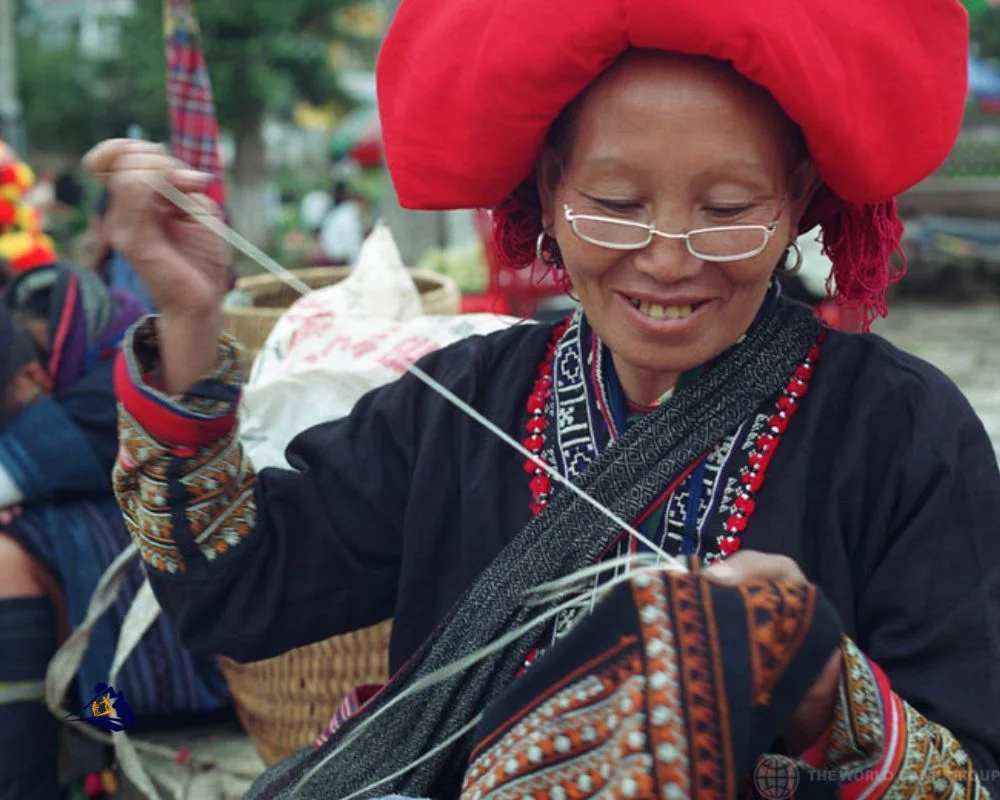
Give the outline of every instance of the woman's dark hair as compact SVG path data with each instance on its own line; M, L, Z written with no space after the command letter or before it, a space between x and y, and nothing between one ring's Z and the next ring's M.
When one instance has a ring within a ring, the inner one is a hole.
M537 190L537 176L534 172L510 196L494 209L492 215L495 247L500 261L506 266L519 269L532 265L536 259L537 241L543 230L541 201ZM565 157L571 145L575 125L584 94L580 94L560 114L549 130L545 148Z
M537 187L537 174L533 174L493 211L494 239L499 257L506 266L517 268L529 267L536 259L537 240L542 231L542 209ZM564 161L569 154L581 106L586 95L586 89L566 106L551 126L546 139L546 149ZM800 127L788 120L787 131L788 141L786 147L789 158L789 168L793 169L808 158L808 147Z

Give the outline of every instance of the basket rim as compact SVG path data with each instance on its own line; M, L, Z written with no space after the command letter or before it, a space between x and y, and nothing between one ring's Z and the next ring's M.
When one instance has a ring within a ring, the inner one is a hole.
M418 286L417 288L421 295L427 295L438 291L459 292L458 285L451 277L429 270L414 268L406 268L409 276L414 279L423 281L433 285L423 290ZM280 278L269 273L240 277L236 283L235 289L254 296L286 283ZM290 270L294 276L307 283L312 279L318 280L333 277L344 278L352 272L353 267L313 267L295 270Z

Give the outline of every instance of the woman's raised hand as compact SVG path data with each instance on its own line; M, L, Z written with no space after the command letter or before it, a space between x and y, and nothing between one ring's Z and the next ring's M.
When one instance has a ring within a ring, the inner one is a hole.
M144 283L158 309L165 315L190 317L207 316L216 313L226 292L231 256L228 245L214 233L162 195L156 187L166 183L184 193L207 214L221 215L219 209L203 194L213 177L190 169L157 144L127 139L112 139L98 145L84 158L84 165L109 189L110 201L106 223L111 246L125 256Z
M109 189L110 203L106 223L111 245L129 261L146 287L160 314L156 323L159 340L161 376L169 393L180 394L213 371L218 359L218 339L222 329L221 305L228 287L231 252L227 244L204 225L161 194L157 187L167 184L182 193L207 214L222 215L219 209L204 193L213 177L190 169L157 144L132 140L114 139L98 144L84 159L85 166Z

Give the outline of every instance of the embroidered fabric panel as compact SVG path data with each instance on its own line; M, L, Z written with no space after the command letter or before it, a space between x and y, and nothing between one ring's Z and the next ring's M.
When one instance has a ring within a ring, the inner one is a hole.
M944 728L929 721L894 693L884 673L864 656L854 643L846 639L841 648L844 663L827 754L828 764L845 775L859 777L841 785L841 796L850 800L860 797L891 800L910 798L972 798L987 800L989 794L981 784L972 761L952 734Z
M691 789L690 797L735 797L737 788L731 737L730 708L722 668L723 660L709 583L704 580L679 579L673 576L667 581L660 581L641 574L634 579L633 590L645 633L653 622L659 626L660 635L650 639L647 635L647 656L651 645L663 655L672 640L662 638L662 633L669 628L673 630L673 646L679 666L679 683L676 689L683 715L666 725L653 728L658 761L674 753L668 748L681 733L678 728L686 723L686 731ZM651 688L666 688L667 682L656 671L650 675Z
M153 570L170 573L182 573L188 571L190 556L197 552L205 561L212 562L246 539L253 529L256 518L254 491L256 476L234 433L212 446L181 455L157 442L123 409L120 413L120 451L113 475L114 488L127 526L145 563ZM177 529L178 513L185 524Z
M754 705L761 706L769 704L773 690L778 680L787 670L791 660L800 649L809 631L808 624L813 618L817 591L807 584L749 582L739 586L747 616L747 628L751 633L749 653L754 679Z
M646 749L644 699L647 683L639 654L633 651L627 657L594 667L583 679L556 692L498 740L483 756L474 760L466 774L462 797L471 800L520 800L525 797L567 798L597 796L609 791L611 796L650 797L654 795L654 763ZM621 794L613 790L621 786Z
M775 739L777 721L761 715L755 739L747 740L747 715L753 715L753 695L802 691L781 680L802 648L836 644L836 624L828 611L817 626L815 587L758 580L745 589L723 589L695 576L636 574L626 587L631 600L627 609L612 598L588 621L595 629L577 631L548 656L564 662L541 679L535 671L538 693L498 700L507 716L491 728L474 748L461 795L464 800L595 797L735 798L750 782L748 772L759 746ZM751 657L743 650L726 644L745 639L771 642L783 648L781 658ZM726 592L739 593L743 613L722 599ZM616 637L604 636L609 625L619 632ZM732 639L737 628L745 633Z
M254 492L257 477L237 438L236 409L245 368L241 347L227 336L220 342L218 366L200 385L199 395L186 402L165 394L150 381L159 368L155 321L149 318L129 333L116 376L116 388L119 399L119 453L112 480L127 526L148 568L167 573L184 573L192 566L191 559L211 563L249 537L256 519Z
M587 383L591 354L586 343L582 312L577 311L571 319L553 357L553 389L547 402L546 415L556 436L548 437L547 447L543 451L543 459L557 468L566 477L577 483L598 456L598 437L597 420L590 403Z
M745 457L748 440L747 431L749 426L744 426L735 434L719 442L707 457L701 474L694 473L683 482L667 501L664 517L664 528L660 546L669 553L676 555L686 537L694 537L694 551L706 562L716 551L718 533L730 511L722 503L723 494L720 490L723 484L738 483L740 470L743 465L739 457ZM698 494L698 505L694 515L695 525L693 530L689 529L689 507L693 492ZM758 415L754 424L765 424L767 419L765 415ZM699 479L702 484L696 492L695 483Z

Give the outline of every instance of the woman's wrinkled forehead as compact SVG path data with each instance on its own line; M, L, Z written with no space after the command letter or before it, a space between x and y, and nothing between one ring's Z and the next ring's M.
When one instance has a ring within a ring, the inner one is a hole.
M708 58L656 51L630 50L620 58L565 109L550 131L549 144L558 151L565 165L570 162L641 168L643 160L677 153L684 145L717 143L724 146L733 163L769 171L774 164L753 162L780 162L780 169L788 171L807 156L802 134L765 90L741 76L728 64ZM696 146L691 152L705 152Z

